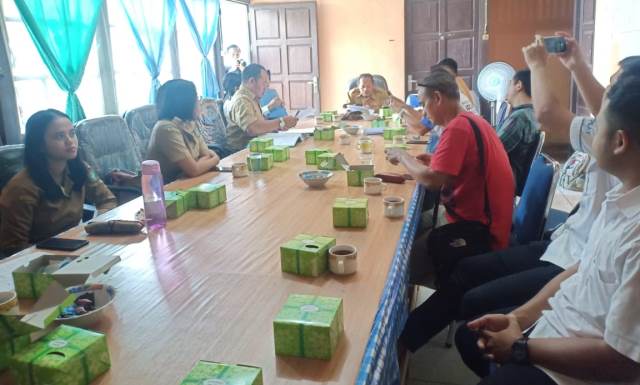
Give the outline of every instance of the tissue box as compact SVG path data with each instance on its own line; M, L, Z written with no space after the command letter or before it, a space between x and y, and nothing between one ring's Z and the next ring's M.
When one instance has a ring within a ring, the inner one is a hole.
M386 127L383 132L383 136L385 140L392 140L394 136L401 135L406 135L407 131L406 128L392 127Z
M273 322L276 354L282 355L329 360L332 356L344 331L342 299L309 295L301 295L291 294Z
M273 161L276 162L283 162L290 159L290 156L289 147L285 146L270 146L265 149L265 153L270 153L273 157Z
M110 368L110 359L106 339L103 334L69 326L61 325L37 342L32 344L11 358L11 367L14 379L21 385L39 384L58 385L87 385Z
M374 177L374 169L373 165L354 165L349 167L347 171L347 186L364 186L364 178L370 177Z
M392 117L393 113L392 109L389 107L383 107L379 109L379 116L383 118L388 118Z
M181 385L213 385L217 384L242 385L263 385L262 369L256 367L241 365L236 365L204 361L199 361L193 368L187 376L181 383Z
M273 166L273 154L250 154L247 158L247 163L249 171L265 171L270 170Z
M368 222L368 198L336 198L333 207L333 223L334 227L344 227L363 228L367 226Z
M249 141L249 148L250 152L260 153L264 153L267 147L273 146L273 138L255 138Z
M385 119L376 119L371 122L371 127L374 128L384 128L389 126L389 121Z
M314 132L314 140L329 141L334 141L335 131L336 128L332 126L333 127L315 127Z
M317 157L322 154L330 152L329 151L325 149L313 148L315 149L310 149L305 151L305 156L306 164L309 165L317 165L318 161Z
M30 335L24 335L20 336L17 336L5 339L0 339L0 372L7 368L9 366L10 358L17 353L18 353L26 347L31 343L31 339Z
M37 299L47 292L52 283L59 282L63 287L67 287L82 284L91 276L96 276L109 270L109 268L120 260L119 256L99 255L93 255L88 257L84 257L79 261L75 261L78 255L42 255L31 260L26 264L15 269L12 274L15 290L19 299ZM58 263L58 268L51 271L43 271L42 268L46 266L51 266ZM69 258L71 262L61 265L60 263Z
M185 196L179 192L173 191L164 191L165 199L165 204L166 214L167 218L172 219L177 218L181 216L187 211L187 207L185 201Z
M317 156L318 169L323 170L338 170L338 164L336 159L337 153L324 153Z
M196 191L192 188L193 189L185 190L180 190L176 191L177 194L183 197L184 203L185 211L197 208L198 207L197 202L197 195Z
M319 276L327 270L328 256L328 250L337 243L335 238L304 234L300 234L280 247L281 263L282 271L290 273L308 276Z
M334 116L337 115L337 111L329 111L325 112L321 112L320 115L321 119L325 122L333 122L334 120Z
M196 194L197 207L201 209L210 209L218 206L225 202L226 202L226 189L225 185L221 184L212 184L204 183L192 189Z

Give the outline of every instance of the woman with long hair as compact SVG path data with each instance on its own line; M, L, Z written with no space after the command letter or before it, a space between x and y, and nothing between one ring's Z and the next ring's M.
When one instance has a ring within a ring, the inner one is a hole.
M78 156L78 141L73 124L67 115L55 109L49 109L36 112L26 122L24 163L26 167L11 179L2 191L0 198L0 250L7 256L32 244L55 235L76 225L81 221L85 199L96 205L101 212L115 207L117 203L116 198L97 176Z

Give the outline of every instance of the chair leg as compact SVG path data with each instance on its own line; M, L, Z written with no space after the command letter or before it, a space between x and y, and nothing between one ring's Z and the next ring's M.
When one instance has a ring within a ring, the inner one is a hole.
M447 348L451 348L453 344L454 335L456 327L456 321L451 321L451 322L448 327L447 336L445 343L445 347Z

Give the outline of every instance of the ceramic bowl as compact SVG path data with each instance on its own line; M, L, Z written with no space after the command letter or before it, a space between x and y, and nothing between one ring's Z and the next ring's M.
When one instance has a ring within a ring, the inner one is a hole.
M343 127L343 129L347 134L355 136L356 134L357 136L359 132L361 128L361 127L357 125L347 125Z
M305 171L298 173L301 180L306 183L309 187L314 188L319 188L323 187L326 183L333 175L332 171L321 170L313 171Z
M73 286L66 289L68 293L74 294L80 296L86 293L92 292L95 297L95 309L84 314L65 318L60 317L56 319L57 323L78 327L86 327L97 323L103 315L104 310L111 305L115 296L115 290L112 286L101 284L88 284L86 285Z

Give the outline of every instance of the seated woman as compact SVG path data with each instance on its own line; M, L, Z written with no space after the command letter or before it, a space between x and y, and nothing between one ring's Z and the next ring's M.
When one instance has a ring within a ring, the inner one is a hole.
M194 177L201 175L213 169L220 162L217 154L208 148L196 125L200 116L200 107L195 86L192 82L181 79L175 79L167 82L159 88L156 105L159 119L153 129L150 140L147 158L159 161L165 183L171 182L181 176Z
M117 203L116 198L98 177L78 156L78 141L73 124L67 115L54 109L50 109L37 112L29 118L26 124L25 147L25 168L10 180L0 195L0 249L5 255L9 255L27 247L64 231L76 225L81 221L83 213L83 204L86 200L96 205L101 212L116 207Z

